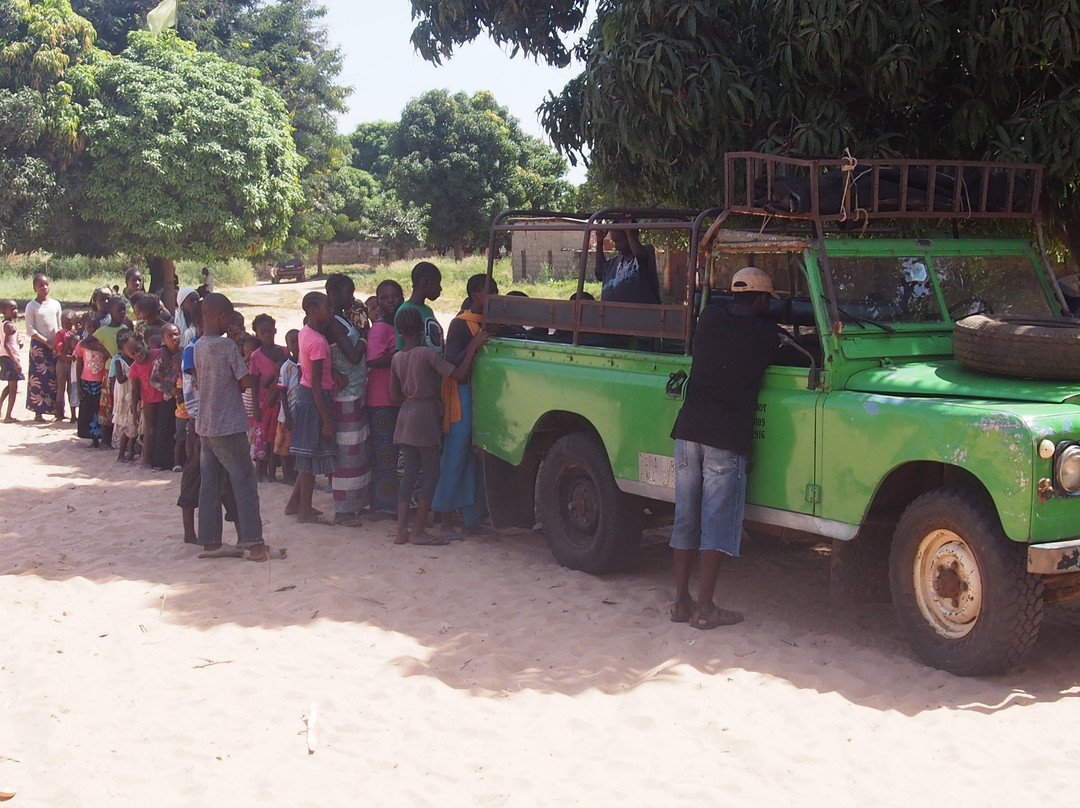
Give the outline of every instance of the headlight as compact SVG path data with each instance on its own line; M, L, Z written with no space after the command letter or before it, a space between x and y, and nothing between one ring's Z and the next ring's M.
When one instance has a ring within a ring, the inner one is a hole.
M1056 464L1056 478L1058 486L1070 495L1080 492L1080 445L1072 444L1063 449L1059 454Z

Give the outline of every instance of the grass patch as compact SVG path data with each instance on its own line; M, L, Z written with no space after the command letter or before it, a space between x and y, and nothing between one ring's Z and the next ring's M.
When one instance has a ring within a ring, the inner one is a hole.
M27 256L0 256L0 298L12 298L19 302L21 308L34 297L32 279L36 273L45 272L53 281L51 295L65 306L79 310L88 308L91 293L100 286L122 286L126 269L134 263L124 256L102 259L80 257L51 258L41 253ZM512 280L512 260L508 257L495 262L494 276L502 293L518 289L531 297L566 299L577 289L577 279L552 279L548 272L527 282ZM465 298L468 278L475 274L486 274L487 258L474 255L459 262L442 258L433 259L443 274L443 294L436 308L454 312ZM397 261L385 266L353 265L324 267L325 273L344 272L354 278L359 299L374 294L377 284L386 278L400 282L407 298L411 289L411 271L416 261ZM218 290L255 285L256 279L250 263L243 259L209 264ZM202 261L177 261L176 268L180 286L198 287L202 282ZM599 298L599 283L587 282L585 289ZM141 266L145 276L149 272Z
M87 308L93 290L102 286L118 286L122 289L127 268L136 264L148 278L149 270L123 255L100 259L81 256L52 257L41 253L29 255L0 255L0 299L13 298L22 306L34 297L32 278L39 273L47 274L53 280L50 296L62 302L66 307ZM209 264L218 286L246 286L255 284L255 275L250 263L242 258ZM177 261L176 270L180 286L198 287L202 282L202 262L190 261Z

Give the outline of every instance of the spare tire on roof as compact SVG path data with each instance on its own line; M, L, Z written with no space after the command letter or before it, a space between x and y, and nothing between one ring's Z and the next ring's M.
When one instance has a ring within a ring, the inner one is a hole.
M1032 318L1001 316L972 315L957 322L953 332L953 351L958 361L971 368L996 375L1033 379L1080 381L1080 320L1068 318Z

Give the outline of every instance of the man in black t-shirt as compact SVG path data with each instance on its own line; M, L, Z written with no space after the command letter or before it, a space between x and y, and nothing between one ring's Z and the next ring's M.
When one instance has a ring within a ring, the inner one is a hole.
M698 319L686 397L670 436L675 437L676 509L671 542L674 554L676 597L671 609L671 619L703 630L738 623L744 618L740 613L715 606L713 598L722 555L739 556L747 472L758 393L765 370L774 362L780 344L778 325L763 317L774 294L770 276L756 267L745 267L732 277L733 305L728 309L714 303L705 308ZM694 555L700 556L699 591L696 605L689 592L689 581Z
M650 245L640 243L637 229L611 230L611 238L616 251L612 258L606 258L603 249L603 243L608 231L596 230L596 248L594 270L596 279L602 283L601 300L607 302L642 303L661 303L655 249Z

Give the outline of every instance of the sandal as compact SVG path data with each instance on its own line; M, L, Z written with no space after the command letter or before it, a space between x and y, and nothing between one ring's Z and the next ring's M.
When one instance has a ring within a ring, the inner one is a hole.
M424 536L422 541L414 541L410 540L409 544L416 546L446 546L448 542L433 536Z
M312 516L305 516L297 515L296 520L298 524L316 524L326 526L333 526L334 523L326 519L318 512L313 511Z
M689 623L696 609L696 602L692 600L687 604L683 604L675 600L670 609L670 616L671 622L680 623Z
M744 620L744 616L739 612L713 606L709 612L698 610L689 624L696 629L709 630L722 626L728 626L738 624Z

